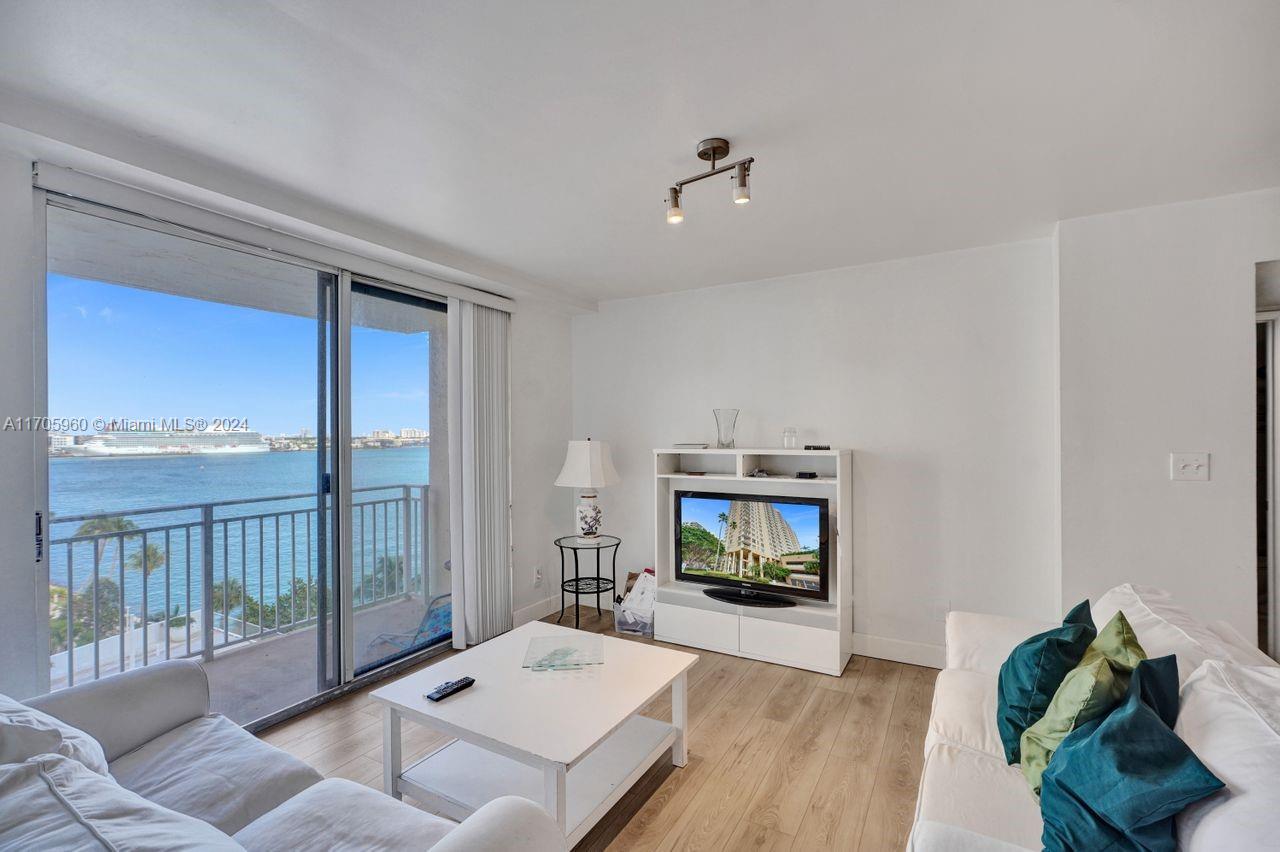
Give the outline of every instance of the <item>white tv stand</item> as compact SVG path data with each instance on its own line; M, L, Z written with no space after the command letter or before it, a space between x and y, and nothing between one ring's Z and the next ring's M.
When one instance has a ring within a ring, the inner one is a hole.
M853 643L851 451L847 450L791 450L775 448L737 449L655 449L655 569L657 588L655 611L655 639L839 676L851 656ZM743 606L717 601L703 594L704 585L674 580L675 541L673 495L677 490L828 498L829 503L829 600L823 601L799 598L795 607L775 608ZM769 478L754 478L746 475L759 467L769 472ZM818 479L798 479L796 471L817 471Z

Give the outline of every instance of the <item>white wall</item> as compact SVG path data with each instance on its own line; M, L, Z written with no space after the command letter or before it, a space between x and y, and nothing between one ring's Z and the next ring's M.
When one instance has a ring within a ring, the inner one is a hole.
M940 646L947 607L1041 617L1057 616L1055 296L1052 243L1041 240L669 295L602 303L598 314L573 318L573 434L612 442L622 484L601 493L606 529L623 536L619 562L631 570L653 562L652 448L713 438L712 407L739 407L738 446L779 446L783 426L796 425L803 441L853 448L855 632L891 642Z
M47 672L48 622L48 600L38 595L39 577L34 561L33 516L35 502L34 452L30 433L0 430L0 591L0 692L21 698L41 692L40 650L45 648L44 667ZM33 255L38 244L33 229L33 200L30 159L0 151L0 423L6 417L30 416L35 408L32 334L33 286L44 260Z
M517 624L544 616L558 603L558 552L552 541L572 528L573 498L571 490L553 486L563 462L572 419L570 373L570 315L534 302L521 302L511 323L511 419L513 559L514 604ZM543 571L542 585L534 586L537 570Z
M1063 599L1068 604L1126 579L1165 587L1202 619L1227 619L1250 639L1256 635L1254 324L1256 262L1280 258L1280 189L1060 222ZM1210 451L1212 479L1207 483L1170 482L1168 454L1173 451Z

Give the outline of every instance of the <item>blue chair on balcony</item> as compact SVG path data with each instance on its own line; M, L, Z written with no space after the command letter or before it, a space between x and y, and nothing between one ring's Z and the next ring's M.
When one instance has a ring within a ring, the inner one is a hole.
M426 642L450 634L452 630L452 609L450 592L433 596L428 602L426 610L416 631L399 633L383 633L376 636L368 643L367 652L382 644L389 645L401 651L408 650Z

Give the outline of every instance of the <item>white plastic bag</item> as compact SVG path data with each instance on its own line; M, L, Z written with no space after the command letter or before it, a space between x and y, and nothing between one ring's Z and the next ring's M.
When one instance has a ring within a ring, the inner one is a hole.
M656 591L656 580L652 572L645 572L640 574L632 588L622 600L614 604L615 629L620 632L636 634L651 637L653 633L654 607Z

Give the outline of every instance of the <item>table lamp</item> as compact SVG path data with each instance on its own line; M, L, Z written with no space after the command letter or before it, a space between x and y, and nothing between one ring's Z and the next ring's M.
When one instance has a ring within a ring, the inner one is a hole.
M595 489L619 483L620 479L613 464L608 442L588 440L569 440L565 463L555 482L557 486L584 489L580 494L576 514L579 536L592 539L599 535L602 519L602 512L596 502L598 496Z

